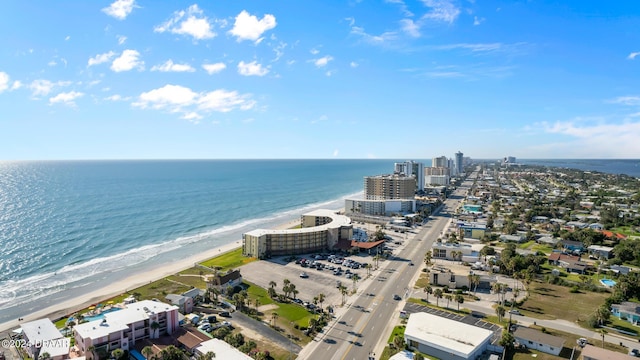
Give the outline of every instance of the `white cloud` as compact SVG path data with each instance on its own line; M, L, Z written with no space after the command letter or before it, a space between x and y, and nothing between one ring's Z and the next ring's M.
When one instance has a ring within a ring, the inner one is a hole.
M311 54L313 55L317 55L319 52L320 51L314 48L313 47L310 51Z
M39 79L31 82L29 87L32 91L33 96L47 95L56 87L62 87L67 86L72 83L68 81L59 81L55 83L48 80Z
M627 58L630 60L634 60L637 56L640 56L640 52L633 52L629 54Z
M270 14L265 14L262 19L259 20L255 15L250 15L247 11L243 10L236 16L233 28L228 32L237 38L237 41L250 40L259 42L262 34L267 31L276 27L276 18Z
M122 45L126 42L127 38L126 36L122 35L118 35L117 37L117 41L119 45Z
M240 61L238 65L238 73L245 76L262 76L266 75L269 71L269 69L264 67L256 61L249 63L245 63L244 61Z
M70 36L66 36L65 38L65 42L66 41L70 40L71 37Z
M430 11L423 15L422 19L427 19L445 22L449 23L453 23L457 18L460 13L460 9L454 5L452 1L448 0L422 0L424 5L430 8Z
M202 67L209 75L214 74L220 72L226 68L225 64L221 62L217 63L209 64L203 64Z
M559 121L552 124L544 123L541 124L544 131L548 133L564 135L574 139L573 141L563 141L562 143L550 144L546 144L548 151L553 152L561 151L568 156L583 158L636 158L640 150L640 122L635 122L626 120L622 123L608 123L601 119L595 122L586 122L582 119L578 118L570 121Z
M58 103L63 103L63 104L71 106L75 106L75 104L74 100L83 96L84 94L80 92L72 91L70 92L64 93L60 93L57 95L53 97L49 98L49 103L50 105Z
M193 67L188 64L177 64L175 63L170 59L164 63L160 65L153 66L150 71L171 72L194 72L195 70Z
M198 108L204 110L222 112L228 112L237 108L241 110L249 110L255 106L255 101L251 100L249 95L241 95L234 91L227 91L223 89L219 89L202 95L198 100Z
M611 103L627 105L635 106L636 105L640 105L640 96L622 96L614 99L608 100L607 102Z
M124 50L122 54L112 62L111 69L112 71L117 72L129 71L135 68L142 70L144 69L144 61L139 59L140 53L135 50Z
M333 157L337 157L339 154L339 150L337 149L335 149L333 153Z
M21 81L17 80L16 80L11 87L11 90L15 90L20 89L23 85Z
M124 20L132 11L135 6L135 0L116 0L108 7L102 9L102 11L108 15L120 20Z
M185 113L181 118L195 123L199 123L199 120L203 118L204 117L196 112L187 112L189 113Z
M359 64L353 61L351 62L350 63L350 67L355 68L356 68L360 65Z
M318 67L322 67L326 66L329 62L333 60L333 57L329 55L316 59L312 60L315 66Z
M208 18L203 15L203 11L199 8L197 4L194 4L185 11L178 11L174 13L173 17L166 22L154 28L154 31L161 33L168 31L175 34L188 35L198 40L209 39L215 37L216 33L212 31L212 26Z
M441 50L454 50L459 49L468 50L472 52L489 52L496 51L504 49L504 44L500 43L479 43L475 44L467 43L459 43L455 44L442 45L433 47L434 49Z
M118 94L114 94L114 95L109 96L105 98L105 100L114 101L126 101L130 100L130 97L124 97Z
M421 36L420 31L420 26L417 24L411 19L403 19L401 20L400 21L401 29L406 33L412 37L417 38Z
M116 54L115 52L111 51L107 53L99 54L94 57L89 59L88 61L88 65L89 67L95 65L107 62L111 60Z
M178 85L168 85L163 87L142 93L137 100L132 105L139 108L145 109L149 108L168 111L172 113L182 113L182 118L189 120L197 120L201 116L198 111L211 112L228 112L236 109L245 110L249 110L255 106L255 101L251 100L251 96L247 94L243 95L239 94L235 91L229 91L221 89L205 93L197 93L189 88Z
M0 72L0 93L8 89L9 87L9 82L10 78L8 74L4 72Z
M486 18L480 18L476 16L474 16L474 20L473 25L475 25L475 26L479 25L486 20L484 19Z
M353 26L350 33L354 35L359 36L366 42L375 45L385 45L394 40L398 37L396 32L385 32L379 35L372 35L365 32L364 29L365 28Z

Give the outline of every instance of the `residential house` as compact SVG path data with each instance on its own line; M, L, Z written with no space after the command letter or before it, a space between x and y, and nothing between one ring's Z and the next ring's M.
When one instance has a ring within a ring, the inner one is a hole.
M208 289L217 288L220 292L224 292L228 287L232 287L238 286L242 284L242 277L240 273L240 270L236 269L237 270L231 270L224 274L220 274L206 275L205 279Z
M193 308L194 302L193 298L187 296L175 294L168 294L165 298L173 305L177 306L179 308L179 312L183 314L187 314L192 312Z
M190 354L194 354L197 347L202 343L211 339L211 337L191 327L186 327L178 330L176 339L177 345L181 348L185 350Z
M581 350L581 360L633 360L637 359L636 357L626 354L602 348L598 346L587 345Z
M70 341L62 335L50 319L46 318L24 323L21 326L23 339L26 345L22 347L29 355L29 357L36 359L46 353L48 354L50 359L55 360L60 360L69 358Z
M609 268L609 270L617 274L621 274L626 275L631 271L631 268L625 266L619 265L611 265Z
M587 248L587 252L588 252L590 257L592 257L596 259L609 259L612 257L613 253L613 247L602 246L598 245L591 245Z
M611 314L634 325L638 325L640 321L640 304L633 302L623 302L620 304L611 304Z
M222 340L214 338L201 343L200 345L195 348L194 354L198 357L204 356L206 353L211 352L215 354L215 358L218 358L226 360L252 360L253 358L234 347Z
M558 252L554 252L548 256L548 261L550 264L558 266L564 268L569 272L581 274L584 274L588 267L588 264L581 261L579 256L565 254Z
M566 339L560 337L549 335L537 330L526 327L518 326L513 335L515 340L529 349L532 349L558 356L563 348Z
M458 226L461 232L462 238L469 238L478 240L483 238L486 232L486 223L472 222L468 223L459 224Z
M479 245L475 246L470 244L461 243L437 242L432 245L432 258L436 259L457 260L470 263L474 263L480 259L480 250L483 246Z
M582 253L586 250L583 243L579 241L569 240L562 240L561 243L563 250L576 253L578 252Z
M500 235L499 239L500 239L501 242L508 242L521 243L525 242L526 238L524 236L520 235Z

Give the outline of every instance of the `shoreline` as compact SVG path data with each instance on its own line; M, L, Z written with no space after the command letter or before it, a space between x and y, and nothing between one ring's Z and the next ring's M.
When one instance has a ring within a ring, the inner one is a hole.
M242 247L242 240L235 240L237 241L217 247L205 252L198 253L183 259L167 264L160 264L156 267L141 273L135 274L121 280L111 283L100 289L89 292L79 297L54 304L40 310L31 313L22 317L22 321L14 320L0 323L0 332L4 332L19 327L22 323L44 318L48 318L53 321L67 316L84 309L91 305L119 295L149 283L190 268L196 264ZM300 224L300 219L295 219L285 223L271 228L277 230L289 229Z

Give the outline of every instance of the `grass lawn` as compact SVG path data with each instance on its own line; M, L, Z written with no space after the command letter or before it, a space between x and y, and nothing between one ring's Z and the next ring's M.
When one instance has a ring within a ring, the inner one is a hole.
M611 229L611 231L615 233L620 233L629 236L640 236L640 233L634 231L628 226L621 226L623 227L619 227Z
M530 284L530 289L529 296L523 305L519 307L520 311L527 316L543 319L562 319L574 322L578 322L585 321L604 301L609 295L608 293L599 293L584 291L577 293L571 293L570 288L535 281Z
M243 283L247 288L247 292L251 301L250 303L254 303L256 298L259 300L260 305L266 305L275 303L269 296L267 290L245 280Z
M223 272L230 269L234 269L246 264L258 260L255 258L246 257L242 255L242 248L238 248L238 249L222 254L221 255L205 261L201 263L204 266L211 268L217 267Z
M530 241L525 242L521 244L517 245L517 248L522 249L528 249L536 243L534 240L530 240Z
M429 285L429 273L427 272L422 272L419 277L414 286L414 288L422 289L428 285Z
M551 246L544 244L534 244L531 248L530 250L535 251L540 251L545 253L546 254L551 254L553 249Z
M640 336L638 334L638 328L629 323L628 321L622 320L612 315L606 325L607 326L626 332L620 334L627 337L633 337L640 340ZM631 335L628 333L633 333L636 335Z
M129 294L139 294L141 300L150 300L156 298L162 301L166 301L165 296L172 293L176 294L180 294L187 291L191 289L189 286L180 285L169 281L165 278L140 287L130 291Z
M404 338L405 325L398 325L400 326L395 326L388 340L388 343L392 343L394 338L397 336L399 336L402 338Z
M201 276L197 275L187 275L183 276L177 275L172 275L167 277L167 279L171 280L188 285L188 286L202 289L206 289L206 283L202 278Z

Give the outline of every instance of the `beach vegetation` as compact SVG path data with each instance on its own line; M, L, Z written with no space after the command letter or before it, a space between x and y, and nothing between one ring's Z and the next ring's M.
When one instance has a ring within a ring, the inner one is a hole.
M218 256L200 263L201 265L211 269L217 269L222 272L240 267L241 266L257 260L257 258L250 257L246 257L242 255L242 247L234 250L224 253Z

